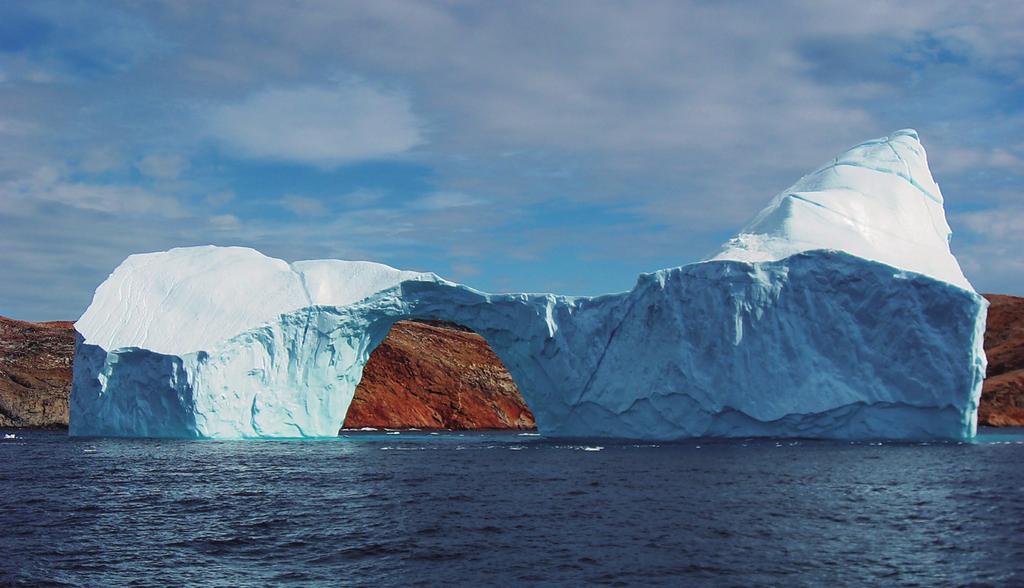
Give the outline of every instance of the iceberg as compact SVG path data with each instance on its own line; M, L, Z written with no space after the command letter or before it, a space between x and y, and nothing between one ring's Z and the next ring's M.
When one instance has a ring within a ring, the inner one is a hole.
M511 373L545 436L666 440L687 438L771 436L816 438L961 439L975 435L977 407L986 366L982 344L987 304L972 288L951 252L941 192L932 177L916 131L905 130L852 148L778 195L736 236L705 261L641 275L630 291L591 298L543 294L488 294L429 273L402 271L377 263L328 260L285 262L248 248L203 246L130 256L98 287L91 305L75 325L77 336L70 420L71 435L237 438L337 436L368 357L398 319L429 319L459 322L483 336Z

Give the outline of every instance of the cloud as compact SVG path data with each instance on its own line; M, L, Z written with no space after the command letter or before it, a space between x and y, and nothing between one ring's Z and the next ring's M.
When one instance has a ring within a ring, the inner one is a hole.
M220 191L206 196L203 200L206 206L212 208L220 208L235 200L236 196L235 192L228 190Z
M85 172L91 174L98 174L118 169L124 165L124 158L117 150L109 147L101 147L89 150L79 163L79 167Z
M339 201L349 207L356 208L365 207L381 201L384 196L382 191L364 188L359 188L342 196Z
M1024 242L1024 208L1018 205L989 210L957 214L955 218L957 223L979 236L989 239L1006 243L1019 243Z
M415 116L408 98L397 92L379 89L363 81L354 81L326 86L310 86L268 89L252 93L240 102L225 104L212 108L204 117L208 133L219 141L227 152L238 157L299 163L329 169L360 161L391 158L402 154L423 143L422 124Z
M163 180L172 180L178 178L186 166L186 162L181 156L172 154L151 154L142 158L136 165L139 171L145 176L156 179Z
M954 247L954 251L966 275L979 292L1015 294L1019 296L1023 294L1020 283L1020 276L1024 274L1024 248L1020 239L1012 241L983 240Z
M0 118L0 135L16 136L30 134L37 130L37 125L23 121ZM0 84L4 81L0 78Z
M481 274L481 270L477 265L466 263L455 263L450 266L451 270L451 275L456 278L461 279L469 278L477 276Z
M236 229L241 226L241 222L239 218L230 214L225 214L221 215L215 215L208 218L209 223L218 229Z
M45 201L83 210L130 215L153 215L170 218L178 218L184 215L184 210L177 198L156 193L134 185L83 182L67 179L62 166L45 166L37 169L28 176L0 184L0 206L9 210L22 208L28 203Z
M297 215L304 216L321 214L326 210L320 201L315 199L292 194L287 194L277 204Z
M457 192L435 192L418 198L410 202L409 206L414 209L429 210L435 211L475 206L481 204L481 200L465 194Z
M955 214L951 217L951 224L964 230L954 241L954 251L966 274L981 291L1000 293L1021 293L1020 277L1024 275L1024 206L1020 205L1019 194L1012 204L999 208Z
M972 148L960 147L955 147L941 152L941 156L934 159L944 172L958 172L980 168L987 169L1001 169L1024 173L1024 160L1018 155L1003 147Z

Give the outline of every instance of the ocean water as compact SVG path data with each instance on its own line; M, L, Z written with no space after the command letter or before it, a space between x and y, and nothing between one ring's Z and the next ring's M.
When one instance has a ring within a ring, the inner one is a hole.
M69 439L63 433L24 431L0 442L0 584L74 586L318 586L546 586L550 585L673 586L932 586L1024 584L1024 430L985 430L975 443L889 444L785 440L701 441L656 444L550 440L513 433L362 433L325 441L202 441Z

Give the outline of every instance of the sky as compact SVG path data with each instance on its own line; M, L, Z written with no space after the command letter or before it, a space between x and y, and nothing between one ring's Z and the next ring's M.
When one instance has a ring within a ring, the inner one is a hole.
M338 1L106 2L0 1L0 314L26 320L77 319L97 286L128 254L201 244L244 245L283 259L369 259L404 269L432 271L483 290L596 294L630 289L639 273L698 261L711 254L781 190L852 145L905 128L917 128L946 201L954 252L978 291L1024 295L1024 3L1013 1L790 2L618 1L515 2Z

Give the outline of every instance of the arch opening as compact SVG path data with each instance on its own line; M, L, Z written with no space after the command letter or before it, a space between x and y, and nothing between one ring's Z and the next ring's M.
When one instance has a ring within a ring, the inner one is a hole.
M468 327L453 322L428 319L406 319L393 323L382 341L371 352L342 425L342 430L370 428L460 430L480 430L495 429L528 431L537 429L534 416L508 370L484 338Z

